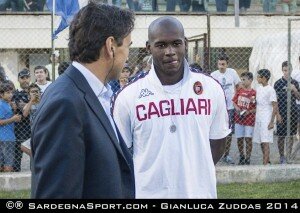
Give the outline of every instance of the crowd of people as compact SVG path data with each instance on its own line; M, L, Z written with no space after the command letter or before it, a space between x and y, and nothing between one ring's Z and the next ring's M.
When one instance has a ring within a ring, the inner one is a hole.
M254 90L251 86L253 79L253 74L249 72L242 73L240 78L235 70L228 67L228 57L224 56L220 56L218 60L218 66L219 70L211 73L211 76L217 80L222 86L224 90L227 102L227 106L231 129L237 139L237 146L240 154L239 165L249 165L252 149L252 141L261 144L264 165L270 164L270 149L269 144L273 142L273 137L275 129L278 137L277 141L280 159L278 163L284 164L291 159L294 138L297 134L298 127L298 136L300 131L299 126L300 115L299 110L300 91L299 87L300 79L300 70L295 70L292 72L291 85L289 89L287 84L289 73L288 61L284 61L282 64L283 77L274 83L274 88L268 82L271 76L271 72L267 69L262 69L258 71L256 75L259 86ZM285 141L287 134L288 123L287 106L288 101L287 93L290 88L291 92L291 102L290 126L290 136L287 140L288 152L284 153ZM231 140L231 134L227 138L226 150L222 160L229 164L235 164L234 160L229 155ZM246 144L244 147L244 140Z
M46 89L51 83L48 69L44 66L36 66L33 71L34 75L33 81L31 84L31 74L29 69L25 68L19 71L18 76L18 85L7 79L4 68L0 66L0 148L0 171L9 172L17 172L21 171L21 165L22 153L24 152L29 155L31 155L29 143L31 132L31 125L40 101L41 96ZM60 75L70 64L66 62L62 62L58 67ZM16 85L20 88L16 89Z
M180 12L186 12L190 11L195 12L205 12L209 11L208 3L215 3L215 10L218 12L228 12L229 0L215 0L215 2L211 2L208 0L165 0L165 9L160 8L161 3L157 0L127 0L123 2L120 0L113 0L110 2L106 0L98 0L98 2L108 4L112 4L119 7L123 7L123 3L127 5L125 6L134 11L164 11L171 12L176 10L176 6L178 5ZM5 11L9 10L14 11L43 11L48 9L45 6L46 0L0 0L0 11ZM283 12L295 14L297 11L297 0L284 0L280 1L276 0L262 0L262 9L264 13L271 13L277 11L277 5L280 4ZM250 9L251 5L251 0L239 0L239 8L241 13L245 12Z

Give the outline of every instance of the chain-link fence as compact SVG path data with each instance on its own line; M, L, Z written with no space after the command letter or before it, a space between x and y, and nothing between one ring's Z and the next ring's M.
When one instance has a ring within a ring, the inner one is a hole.
M290 60L291 66L282 66L283 62L288 61L288 16L274 15L269 16L244 14L239 17L239 27L236 27L234 15L204 14L177 14L177 18L183 23L188 41L188 47L187 58L191 64L201 66L204 71L213 75L221 84L227 97L229 114L231 118L233 133L228 139L226 153L219 165L227 164L235 165L292 163L299 163L299 116L299 67L300 45L299 22L295 21L291 26L291 55ZM6 72L2 80L9 79L12 83L4 83L8 89L1 90L0 122L1 164L2 170L11 171L29 170L29 159L27 155L22 155L21 146L30 136L30 122L34 115L40 96L52 79L51 42L51 21L50 14L33 15L13 15L1 14L0 19L1 34L0 51L0 63ZM145 43L147 39L147 28L150 22L156 18L158 14L148 15L138 14L136 28L133 34L133 42L138 44L130 49L129 57L120 79L115 82L109 82L115 92L140 72L147 72L150 68L152 60L145 48ZM67 40L57 40L57 46L55 54L55 77L62 73L69 62ZM266 74L258 75L260 69L268 69L270 73L269 86L262 85L261 78L267 79ZM292 66L292 80L286 78L285 73ZM278 112L272 121L272 112L278 108ZM287 101L289 90L291 94L291 101ZM30 83L37 83L39 89ZM13 83L16 89L9 87ZM26 152L26 143L22 149ZM32 27L24 29L27 24Z

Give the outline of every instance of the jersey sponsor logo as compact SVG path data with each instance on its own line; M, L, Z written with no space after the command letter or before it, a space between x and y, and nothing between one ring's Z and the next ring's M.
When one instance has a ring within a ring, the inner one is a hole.
M141 99L139 98L146 97L152 95L154 95L154 93L149 90L146 88L147 89L142 89L138 98Z
M194 91L197 95L199 95L203 93L203 87L201 83L202 82L196 81L198 82L195 82L193 87Z
M162 100L157 103L155 102L151 102L144 104L140 104L136 106L136 116L139 121L142 121L156 117L160 117L178 115L191 115L189 114L198 115L211 115L211 100L209 99L196 99L191 98L187 99L180 99L178 104L177 105L178 102L174 101L174 99L166 100Z

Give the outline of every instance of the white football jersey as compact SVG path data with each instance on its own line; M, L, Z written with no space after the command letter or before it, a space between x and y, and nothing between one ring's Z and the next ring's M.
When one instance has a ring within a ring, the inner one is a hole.
M214 163L212 158L209 139L220 139L225 137L230 133L224 93L219 83L209 76L202 73L192 72L186 61L183 80L172 87L164 87L159 80L153 67L148 74L142 75L126 86L115 96L112 105L112 112L116 123L128 147L133 149L133 157L135 172L136 198L216 198L216 180ZM171 127L174 123L176 130Z

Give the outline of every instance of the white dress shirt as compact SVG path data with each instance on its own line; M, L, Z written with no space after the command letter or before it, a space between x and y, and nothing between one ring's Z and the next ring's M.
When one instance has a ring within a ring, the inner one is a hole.
M73 60L72 65L75 67L80 71L85 78L95 94L98 98L98 99L104 110L110 121L111 125L113 128L116 136L118 140L119 140L114 122L111 115L110 104L111 98L113 94L113 93L109 84L104 85L94 74L81 64Z

